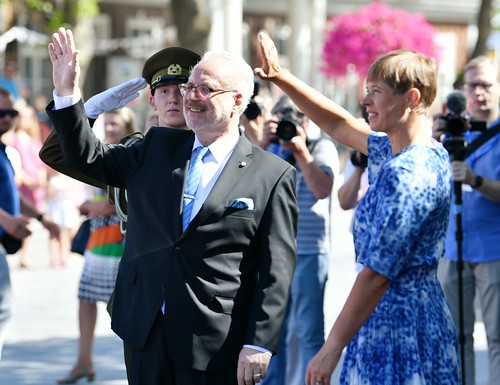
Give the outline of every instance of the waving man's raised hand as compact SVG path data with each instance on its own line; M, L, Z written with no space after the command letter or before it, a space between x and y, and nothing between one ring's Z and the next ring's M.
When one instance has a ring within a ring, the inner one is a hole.
M78 58L79 52L76 48L73 37L72 31L61 27L58 31L52 35L52 41L48 46L48 51L50 59L53 65L53 80L56 94L59 96L73 95L80 92L79 85L80 68Z

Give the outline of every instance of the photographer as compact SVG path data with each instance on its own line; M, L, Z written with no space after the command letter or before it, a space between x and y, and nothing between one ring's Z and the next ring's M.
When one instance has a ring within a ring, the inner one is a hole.
M254 79L254 91L249 103L244 112L240 117L240 128L242 129L249 140L256 145L264 148L266 147L261 145L263 139L263 127L265 123L267 115L270 109L269 103L265 102L271 99L265 99L259 94L260 90L260 81L256 76Z
M282 96L271 110L272 117L265 122L263 143L270 143L266 148L294 165L297 170L297 197L299 208L297 243L297 262L286 317L280 337L278 354L271 359L266 385L279 385L289 383L286 379L286 373L293 369L303 380L308 362L318 351L324 342L324 292L327 279L330 250L330 223L331 195L335 176L338 171L338 160L337 151L333 142L328 138L311 139L313 129L308 119L291 101L287 96ZM288 337L294 334L297 341L298 352L288 345ZM300 362L296 362L293 358L300 355Z
M368 188L369 185L367 168L368 164L368 157L356 150L351 150L350 160L346 164L344 172L344 180L343 184L338 191L338 198L341 209L347 210L355 208L358 204ZM368 117L365 106L361 106L362 116L361 120L368 122Z
M475 319L474 308L474 298L477 291L487 337L489 353L489 385L500 385L500 251L498 247L500 240L500 135L497 134L479 147L463 160L452 160L453 180L462 183L462 210L463 236L462 240L463 268L461 272L463 281L463 330L465 338L465 384L475 385L473 337ZM490 129L500 123L499 115L500 87L498 81L499 70L495 62L486 57L477 57L466 65L464 73L464 82L467 95L472 101L471 118L477 121L485 121ZM438 275L448 300L457 331L459 327L459 305L457 257L456 218L452 209L445 247L445 258L441 260ZM467 129L464 134L467 143L472 144L482 133Z
M366 170L367 164L367 160L366 155L352 149L350 159L346 165L344 173L344 182L338 191L338 198L341 209L347 210L355 208L365 193L368 186L368 179Z

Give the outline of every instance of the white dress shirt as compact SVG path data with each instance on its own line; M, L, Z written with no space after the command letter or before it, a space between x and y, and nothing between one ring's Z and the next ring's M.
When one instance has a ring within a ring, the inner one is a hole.
M190 220L192 220L199 211L207 198L221 173L234 149L239 138L239 133L236 131L222 137L208 146L209 152L203 159L203 169L198 188L195 195L195 199ZM193 146L193 150L202 144L196 136Z

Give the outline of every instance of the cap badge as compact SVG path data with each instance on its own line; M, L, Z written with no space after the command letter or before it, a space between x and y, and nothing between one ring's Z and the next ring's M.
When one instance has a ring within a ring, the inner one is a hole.
M182 67L178 64L171 64L167 69L167 75L180 76L182 73Z

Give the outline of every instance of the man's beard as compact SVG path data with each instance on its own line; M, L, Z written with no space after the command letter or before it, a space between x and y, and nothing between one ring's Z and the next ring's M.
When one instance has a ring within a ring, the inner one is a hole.
M190 117L186 116L186 122L189 128L190 128L196 133L202 134L203 132L208 131L215 133L218 131L218 127L225 127L229 124L230 118L226 113L216 114L215 110L211 109L212 110L204 110L206 115L204 120L200 125L200 120L190 121Z

